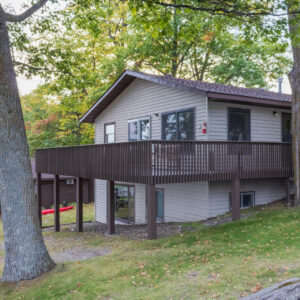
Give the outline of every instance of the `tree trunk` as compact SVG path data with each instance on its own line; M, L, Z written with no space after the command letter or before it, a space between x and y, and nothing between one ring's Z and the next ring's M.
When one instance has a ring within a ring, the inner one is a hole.
M289 15L290 27L291 41L292 45L293 57L294 62L292 71L289 74L289 79L292 91L292 139L293 157L294 179L296 191L294 202L295 207L300 205L300 140L300 44L299 40L300 22L299 16ZM296 10L300 9L300 4L299 7Z
M42 232L39 225L37 202L35 200L33 181L27 141L15 73L13 67L10 51L9 39L4 12L0 3L0 198L1 202L5 247L5 265L2 280L13 282L37 277L42 273L51 270L55 265L49 255L43 239Z

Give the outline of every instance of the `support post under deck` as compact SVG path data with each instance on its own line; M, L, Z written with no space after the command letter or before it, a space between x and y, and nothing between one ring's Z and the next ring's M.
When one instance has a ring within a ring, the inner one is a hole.
M290 207L291 205L290 188L290 180L288 176L285 180L286 194L287 205Z
M146 187L146 191L147 211L147 227L148 239L156 239L157 237L157 223L156 225L157 211L156 198L155 189L155 185L149 185L149 183Z
M76 178L76 231L78 232L82 232L83 230L83 180L81 177L77 177L79 178Z
M60 230L60 210L59 212L60 204L60 194L59 179L59 175L55 175L54 180L53 190L54 206L54 226L55 232L59 232Z
M114 181L107 181L107 233L110 234L114 234L115 232L115 206L114 185Z
M41 179L41 173L37 173L37 195L38 211L38 216L40 224L41 228L42 226L42 191L41 182L42 184Z
M240 218L240 180L241 179L237 178L232 181L232 189L231 193L232 203L232 219L233 221L241 219Z

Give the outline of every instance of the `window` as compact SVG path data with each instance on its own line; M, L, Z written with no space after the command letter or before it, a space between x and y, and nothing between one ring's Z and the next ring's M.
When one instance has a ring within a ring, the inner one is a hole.
M250 141L250 110L244 109L233 108L229 108L228 113L228 140L231 141Z
M74 179L68 179L67 181L66 179L66 184L69 185L73 185L74 183Z
M167 113L162 115L162 139L170 141L175 140L194 140L194 109L182 111Z
M146 140L150 140L150 119L149 117L147 118L132 120L128 121L128 140L131 141Z
M282 142L292 142L291 127L291 119L292 117L290 113L282 113Z
M255 204L255 192L241 192L240 195L240 207L241 209L246 208L253 207ZM229 195L229 203L230 211L232 208L232 203L231 192Z
M115 188L115 217L121 221L125 221L127 223L134 223L135 221L135 187L133 186L121 185L116 185Z
M111 124L106 124L104 125L105 129L105 133L104 133L105 135L104 140L105 138L104 142L107 143L114 143L115 141L115 123L109 123Z

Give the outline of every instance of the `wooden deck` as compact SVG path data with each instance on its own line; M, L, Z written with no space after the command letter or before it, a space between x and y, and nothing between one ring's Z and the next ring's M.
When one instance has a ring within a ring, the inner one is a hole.
M139 142L132 142L108 144L40 149L36 150L36 173L44 173L66 175L84 178L90 178L137 183L153 184L205 181L213 181L232 180L236 178L245 179L281 177L293 176L291 148L291 144L287 143L234 142L206 141L143 141Z
M77 208L76 227L79 232L83 230L82 219L82 178L99 179L107 180L107 231L109 235L115 233L115 216L114 181L146 184L147 222L148 238L153 239L157 237L156 224L156 203L155 184L170 183L205 181L217 181L230 180L232 184L232 219L237 221L240 217L240 180L278 177L286 178L287 198L289 197L289 177L293 175L291 144L285 143L230 142L210 141L142 141L134 142L94 145L41 149L36 150L36 169L38 176L37 184L38 198L38 212L41 220L41 173L55 174L54 194L55 214L55 231L60 231L59 212L59 175L67 175L77 177Z

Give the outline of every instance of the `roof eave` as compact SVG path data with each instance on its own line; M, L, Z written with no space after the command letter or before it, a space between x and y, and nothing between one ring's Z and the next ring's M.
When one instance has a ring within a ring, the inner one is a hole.
M277 108L290 109L291 107L291 102L287 101L275 100L270 99L260 98L245 96L236 95L220 93L211 92L207 92L207 97L211 100L218 102L232 102L236 103L253 105L260 106Z
M140 73L128 70L126 70L116 81L99 99L85 114L80 120L80 123L93 123L97 117L116 97L121 94L121 93L133 80L137 78L153 82L153 83L162 84L166 86L186 91L196 92L199 94L206 95L205 91L195 88L186 86L157 78Z

